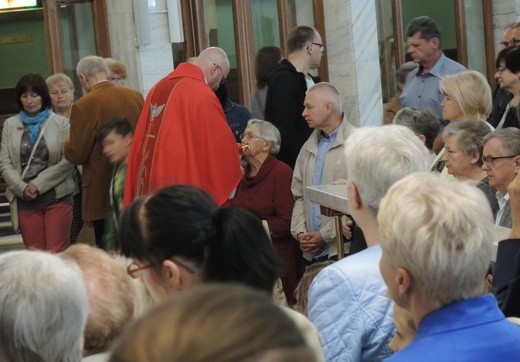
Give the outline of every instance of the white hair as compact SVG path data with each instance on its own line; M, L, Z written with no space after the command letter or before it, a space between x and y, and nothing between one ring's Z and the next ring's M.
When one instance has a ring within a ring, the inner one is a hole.
M268 121L256 119L250 119L247 124L247 128L252 125L257 125L259 130L260 136L266 140L266 141L271 142L270 153L274 155L278 154L280 150L281 140L281 136L278 128Z
M356 186L359 192L362 203L376 214L379 206L380 200L394 183L410 173L428 170L431 162L428 150L416 135L409 129L403 126L395 125L386 125L382 127L364 127L355 130L347 140L345 150L348 180Z
M444 178L432 173L416 173L406 177L392 186L382 201L378 218L381 245L391 265L408 270L422 292L430 301L434 307L439 308L454 301L473 297L482 293L486 273L491 260L493 216L485 195L477 188L460 180Z
M97 56L86 56L79 61L76 70L78 77L81 73L86 76L92 76L99 73L103 73L108 77L110 73L108 66L104 58Z
M80 269L70 260L65 260L53 254L37 251L24 250L5 253L0 255L0 348L2 360L13 361L78 361L82 359L83 334L88 312L88 302L86 288Z

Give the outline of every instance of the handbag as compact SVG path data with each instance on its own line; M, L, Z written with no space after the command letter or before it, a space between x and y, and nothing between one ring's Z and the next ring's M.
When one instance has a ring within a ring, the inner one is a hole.
M10 209L10 215L12 226L13 231L18 234L19 230L19 223L17 201L17 197L14 192L7 187L5 191L5 195L9 203ZM39 143L43 135L45 129L47 125L47 122L45 122L33 147L27 164L23 171L21 175L21 179L23 180L27 173L31 164L32 158Z

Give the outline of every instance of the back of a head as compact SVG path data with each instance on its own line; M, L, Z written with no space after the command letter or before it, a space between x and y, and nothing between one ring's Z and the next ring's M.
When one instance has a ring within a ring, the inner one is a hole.
M0 255L0 361L25 361L29 362L46 361L81 361L83 345L83 331L87 317L88 307L86 287L80 270L72 261L63 259L53 254L37 251L24 250L5 253Z
M491 89L485 77L477 71L470 70L445 76L440 80L439 85L440 91L450 96L458 105L462 112L462 119L482 120L486 120L492 109L492 94Z
M126 65L122 62L118 60L111 58L104 58L110 72L114 73L121 77L122 79L126 80L127 78L127 69Z
M255 71L257 87L260 88L267 85L268 77L271 72L278 64L282 60L281 49L274 46L267 46L260 49L257 54L256 59L256 64Z
M430 109L417 109L406 107L397 112L393 120L393 124L405 126L413 131L418 136L423 135L425 139L425 146L432 151L434 142L440 130L440 125L434 112Z
M416 173L403 179L392 186L382 201L378 218L381 245L391 264L408 270L422 293L436 309L457 300L470 298L481 294L492 251L492 235L493 219L491 210L484 194L477 188L465 182L441 177L437 174L427 173Z
M436 22L431 18L427 16L419 16L421 17L414 18L407 27L406 34L407 37L411 37L417 33L420 33L421 38L429 42L433 37L441 39L441 35L440 30Z
M268 236L259 218L245 209L234 207L221 209L214 216L217 227L217 237L208 242L206 261L204 267L203 281L230 282L243 284L256 289L261 290L271 295L275 283L278 277L279 261Z
M132 286L125 267L118 263L108 254L103 250L84 244L75 244L64 251L63 255L71 258L77 263L83 274L87 287L89 306L89 312L84 334L84 347L85 355L90 355L107 351L114 340L119 336L126 324L132 320L133 312Z
M110 73L106 61L102 57L96 56L86 56L79 61L77 67L76 71L78 76L82 74L88 77L93 76L97 74L104 74L107 78Z
M297 26L290 31L288 35L287 42L287 50L289 54L297 51L302 49L310 42L315 38L317 32L314 28L307 26Z
M396 73L396 77L397 81L402 83L406 83L406 80L407 76L412 70L417 69L418 65L418 64L412 61L408 61L408 62L403 63L399 68Z
M123 212L120 229L121 250L124 255L159 267L163 261L174 256L185 258L196 264L200 271L200 278L204 281L239 282L271 293L277 276L277 258L269 239L259 219L253 214L245 210L236 208L219 209L212 197L206 192L193 186L178 185L165 188L150 196L136 200Z
M410 173L428 170L431 162L430 156L426 147L412 131L404 126L392 125L387 125L380 127L364 127L355 130L351 136L347 139L345 152L346 158L348 180L356 185L363 203L376 213L379 207L380 200L394 183Z
M313 361L313 354L295 324L283 310L272 303L268 296L243 286L224 284L209 284L192 290L163 304L135 323L121 339L110 359L113 362L154 362L163 361L166 355L169 361L190 361L194 362L211 361L303 361Z
M213 216L219 208L209 193L193 186L181 185L176 185L162 189L151 195L137 199L123 212L120 224L120 242L122 254L127 257L150 263L152 265L159 265L165 260L173 256L186 257L201 266L204 261L208 240L215 238L217 233L213 220Z

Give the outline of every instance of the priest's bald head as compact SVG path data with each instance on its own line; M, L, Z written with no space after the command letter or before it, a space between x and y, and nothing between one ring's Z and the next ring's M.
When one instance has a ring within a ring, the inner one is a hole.
M216 47L210 47L203 50L193 62L193 64L197 66L201 69L208 84L215 91L220 85L225 82L230 70L230 64L227 56L223 49Z

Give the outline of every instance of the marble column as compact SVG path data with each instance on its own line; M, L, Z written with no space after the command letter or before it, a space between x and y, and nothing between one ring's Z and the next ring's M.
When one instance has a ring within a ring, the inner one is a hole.
M382 124L382 96L379 59L375 0L358 1L354 0L329 0L325 2L325 17L329 74L329 81L337 88L341 95L343 108L351 123L358 126L377 125Z
M132 0L107 0L107 9L112 57L126 63L128 73L127 86L140 90L145 97L152 85L173 70L173 58L172 49L169 37L169 31L165 0L155 0L155 8L149 8L152 39L152 43L144 46L137 46L136 35Z

